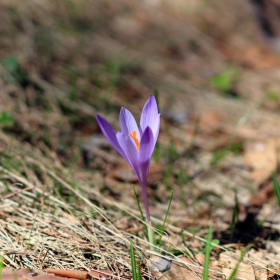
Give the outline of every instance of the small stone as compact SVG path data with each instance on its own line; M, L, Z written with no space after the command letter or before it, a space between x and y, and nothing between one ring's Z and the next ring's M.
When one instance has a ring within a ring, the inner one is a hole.
M171 267L171 261L158 256L153 256L150 260L150 266L151 270L155 271L156 272L164 272L170 269Z
M175 110L168 108L170 109L163 109L162 112L161 112L164 117L168 120L175 123L180 124L184 123L188 118L188 116L186 112L185 111L181 111Z

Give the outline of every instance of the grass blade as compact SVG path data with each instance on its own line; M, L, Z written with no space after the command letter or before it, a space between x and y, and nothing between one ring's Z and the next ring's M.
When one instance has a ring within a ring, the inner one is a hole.
M238 224L238 218L239 212L238 203L239 205L236 189L234 192L235 202L235 204L233 212L231 224L230 229L230 241L231 243L234 235L234 233L236 226L237 222Z
M139 200L134 187L133 185L133 190L134 194L137 204L141 217L142 222L143 221L146 233L146 237L148 238L148 228L146 224L146 220L144 216L143 212L141 208Z
M137 280L142 280L141 267L139 263L138 267Z
M131 261L132 273L132 279L134 280L138 280L136 267L135 254L134 250L133 243L134 242L130 241L130 257Z
M28 241L27 248L30 248L31 246L31 241L32 235L35 225L35 224L37 221L37 217L38 213L37 213L33 222L31 229L29 233L29 236L27 240Z
M173 195L174 191L172 189L171 193L168 206L165 216L163 224L161 228L161 233L160 238L158 244L159 248L161 246L162 240L162 236L165 230L165 226L167 219L170 209L171 203L173 199Z
M200 117L199 115L195 121L194 129L192 139L191 137L191 142L187 151L187 156L188 158L192 158L194 154L195 143L197 135L198 135L200 121Z
M252 244L248 244L244 250L241 249L243 248L240 249L241 253L241 255L238 261L228 279L228 280L232 280L235 279L236 274L238 270L238 268L241 262L243 262L244 256L248 251L251 245Z
M154 94L158 108L159 111L159 93L158 89L154 89Z
M272 172L272 176L274 188L274 191L276 195L277 201L280 208L280 187L275 174L276 173Z
M212 237L212 229L213 227L212 222L209 227L208 235L207 239L206 248L205 257L203 273L203 280L208 280L208 271L210 259L210 255L212 247L211 245Z
M4 266L4 258L1 254L0 257L0 280L2 279L3 270Z

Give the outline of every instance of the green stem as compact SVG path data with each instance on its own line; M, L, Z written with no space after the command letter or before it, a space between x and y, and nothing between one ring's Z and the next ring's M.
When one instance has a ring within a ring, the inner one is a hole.
M154 231L153 233L152 225L150 219L150 215L148 201L146 186L146 182L145 184L141 183L142 192L145 209L146 215L146 221L148 229L148 240L151 245L150 247L152 251L154 249L152 245L156 244L154 242Z
M152 228L152 224L150 220L150 223L148 225L148 238L150 245L151 243L150 248L152 250L154 250L154 246L153 248L154 242L154 232Z

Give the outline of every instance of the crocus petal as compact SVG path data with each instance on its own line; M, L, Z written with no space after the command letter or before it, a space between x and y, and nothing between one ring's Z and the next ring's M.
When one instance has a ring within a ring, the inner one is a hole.
M154 96L152 95L151 95L144 106L142 112L140 122L140 128L141 134L143 134L147 126L151 127L152 128L156 119L158 116L158 110L156 100Z
M134 131L136 132L136 136L139 142L140 142L140 138L141 136L136 122L133 116L130 111L124 108L121 108L120 115L120 121L121 131L127 135L132 133ZM132 141L136 148L136 146L135 141L130 137L130 141Z
M126 154L124 152L119 144L119 143L116 137L116 133L113 129L111 125L103 118L99 115L97 113L96 118L98 123L103 133L108 140L117 151L127 160Z
M158 137L160 126L160 115L159 113L155 120L152 126L150 127L153 133L154 139L155 144L156 142Z
M143 184L146 182L148 176L148 172L151 158L154 148L155 144L153 133L150 127L147 127L144 132L141 138L140 147L140 151L138 155L139 168L141 176L141 180Z
M154 148L154 138L153 133L150 127L147 127L144 132L141 138L140 145L140 151L138 155L138 161L141 162L145 161L149 158L151 158Z
M116 137L120 146L124 153L126 157L125 157L127 161L132 168L135 172L139 180L140 180L139 165L137 158L138 158L138 153L133 142L131 140L129 136L125 133L121 132L117 132Z

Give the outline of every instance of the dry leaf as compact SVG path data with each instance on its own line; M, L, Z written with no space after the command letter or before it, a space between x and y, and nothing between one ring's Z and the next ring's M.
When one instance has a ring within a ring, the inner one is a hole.
M275 170L277 166L277 160L279 157L278 152L280 148L280 138L273 138L262 141L259 141L247 144L245 147L245 151L244 155L246 164L250 168L252 177L258 185L259 185L269 178L271 176L271 172Z
M31 270L27 268L15 270L15 269L8 267L4 267L2 271L2 275L1 279L4 280L14 280L16 277L18 280L22 280L24 275L34 275L32 271L33 270Z
M106 280L108 277L109 275L110 277L111 273L109 270L105 270L101 269L99 270L92 270L88 272L89 275L95 279L99 279Z
M224 120L224 116L222 114L215 112L204 112L200 115L199 124L199 128L201 132L201 130L204 132L210 133L212 134L216 132L220 129L221 124Z
M29 277L27 278L26 276L22 277L26 280L31 280L29 279L34 280L32 279L39 280L77 280L74 278L70 278L62 277L54 275L46 274L40 274L42 275L38 275L34 277Z
M34 279L39 280L65 280L65 277L60 277L55 275L45 274L39 274L39 275L31 270L26 268L16 270L12 268L5 267L2 272L2 276L1 280L15 280L13 279L21 280L30 280ZM71 278L66 278L69 280L75 280L77 279Z
M241 262L238 264L238 263L240 256L236 255L237 256L231 256L227 251L226 253L222 253L219 258L219 262L222 267L222 273L227 277L228 277L233 273L234 269L238 266L237 271L235 277L239 279L254 280L256 279L254 269L252 265Z
M155 273L157 278L158 277L162 280L184 280L182 279L194 280L201 279L202 271L202 267L199 266L189 259L185 257L183 257L179 259L185 263L186 263L186 265L185 265L181 263L172 263L170 270L169 270L164 273L159 272ZM187 264L189 264L190 265L188 268Z
M256 266L254 266L254 270L256 278L256 279L261 280L267 280L268 278L268 274L266 269L262 267Z
M56 275L65 277L74 278L78 279L85 280L87 279L87 275L88 275L87 271L71 270L69 270L57 269L48 268L44 270L47 271L45 272L51 273Z

